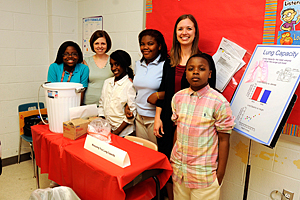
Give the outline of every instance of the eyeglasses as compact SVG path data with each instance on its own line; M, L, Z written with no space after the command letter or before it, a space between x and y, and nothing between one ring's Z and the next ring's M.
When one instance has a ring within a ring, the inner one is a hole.
M70 53L66 53L62 54L63 56L64 57L69 57L69 56L73 57L77 57L78 55L78 53L74 53L68 54Z

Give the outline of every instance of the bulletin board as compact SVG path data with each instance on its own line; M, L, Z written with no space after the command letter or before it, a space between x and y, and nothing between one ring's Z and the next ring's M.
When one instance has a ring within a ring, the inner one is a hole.
M169 51L172 45L173 30L176 21L179 16L183 14L192 14L196 19L198 23L200 36L199 43L199 47L201 51L212 55L216 52L222 38L223 37L236 43L247 51L243 59L247 64L236 73L228 85L222 93L227 100L230 101L242 77L248 63L254 51L257 44L265 44L269 45L276 44L280 36L281 26L285 23L282 19L282 11L287 7L294 7L298 1L270 0L234 1L235 0L220 1L222 0L210 1L178 0L167 0L163 1L157 0L146 0L146 28L152 28L161 31L165 38ZM298 128L300 121L298 120L300 111L300 102L297 100L285 127L283 133L291 135L300 135L300 128ZM294 27L295 31L300 30L300 25L295 22ZM300 95L300 90L298 87L295 94ZM292 2L292 5L287 5L287 2ZM293 20L294 22L298 15L298 13Z

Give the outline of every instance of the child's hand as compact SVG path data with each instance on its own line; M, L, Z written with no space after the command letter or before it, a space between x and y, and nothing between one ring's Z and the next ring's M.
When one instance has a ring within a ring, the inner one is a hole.
M174 121L178 119L178 115L174 112L173 112L171 117L172 121Z
M226 167L229 151L229 146L230 134L218 132L218 137L219 143L218 148L218 165L216 173L218 180L220 186L222 182L225 174Z
M219 174L217 169L217 177L218 183L220 186L222 182L224 177L224 174L220 173L219 171Z
M131 111L127 111L126 114L127 119L133 119L133 117L134 117L132 112Z
M115 130L113 131L112 129L111 132L112 134L119 135L129 124L127 122L123 121L121 125Z
M134 117L133 112L131 112L128 105L126 104L124 109L126 117L128 118L126 119L132 119Z
M112 131L114 130L111 130L111 133L117 135L121 134L120 133L117 128L116 130Z

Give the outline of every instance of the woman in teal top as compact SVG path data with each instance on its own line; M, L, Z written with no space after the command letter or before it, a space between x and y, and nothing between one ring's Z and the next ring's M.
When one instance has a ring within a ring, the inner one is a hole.
M94 56L86 58L83 63L87 65L90 71L89 78L88 87L85 95L84 104L99 104L99 101L101 94L104 81L108 78L113 77L110 66L109 61L109 56L107 53L111 47L111 40L109 36L106 31L98 30L93 33L90 39L90 44L92 51L96 53Z
M81 83L85 89L88 85L89 68L86 65L82 64L83 58L82 52L79 46L79 45L74 42L70 41L65 41L59 48L55 62L51 64L48 70L48 74L47 81L50 82L70 82ZM83 102L84 93L83 91L81 98L81 102Z

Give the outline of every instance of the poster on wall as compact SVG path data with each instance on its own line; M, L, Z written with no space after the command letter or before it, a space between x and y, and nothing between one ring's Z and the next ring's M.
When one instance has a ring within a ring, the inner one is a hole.
M300 46L266 45L257 45L238 87L231 101L231 106L233 113L236 118L236 124L234 130L243 135L258 142L269 146L286 111L297 87L299 83L300 71Z
M299 26L296 26L299 24L300 20L300 11L299 13L300 8L299 1L292 1L288 0L290 1L285 1L284 0L282 9L280 13L281 24L279 25L280 31L278 32L277 43L277 44L286 45L299 45L300 43L300 35Z
M277 6L276 19L276 33L275 42L279 45L300 45L300 6L299 1L295 0L278 0ZM298 98L288 119L286 123L282 132L284 134L300 137L300 122L299 118L300 108L300 102ZM299 98L300 96L300 87L298 87L295 93Z
M86 57L92 56L94 53L91 49L89 42L91 35L97 30L103 30L103 17L101 16L93 16L95 17L91 17L83 18L82 34L83 32L82 41L82 46L83 56Z

